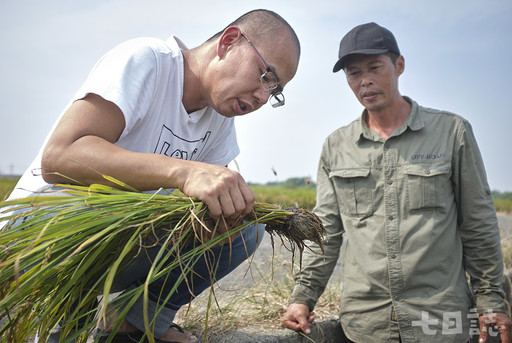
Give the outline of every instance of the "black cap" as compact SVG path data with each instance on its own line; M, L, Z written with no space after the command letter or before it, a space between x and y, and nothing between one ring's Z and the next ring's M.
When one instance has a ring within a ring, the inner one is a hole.
M354 54L362 54L373 55L382 54L388 52L392 52L401 55L395 38L389 30L373 22L357 26L347 33L342 39L340 43L339 54L339 59L333 68L333 72L337 72L345 67L345 60L347 56Z

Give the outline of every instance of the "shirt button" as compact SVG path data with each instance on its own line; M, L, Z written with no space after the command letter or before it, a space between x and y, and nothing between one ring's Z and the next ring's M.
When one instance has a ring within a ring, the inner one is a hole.
M396 258L396 254L392 254L391 257L391 258L395 259Z
M430 175L430 170L427 170L426 173L426 175Z
M393 180L388 180L387 184L388 183L390 185L394 184L393 183Z
M388 220L391 221L395 218L391 215L389 217L388 215Z
M384 146L387 150L390 146L390 143L388 142L387 141L384 145Z

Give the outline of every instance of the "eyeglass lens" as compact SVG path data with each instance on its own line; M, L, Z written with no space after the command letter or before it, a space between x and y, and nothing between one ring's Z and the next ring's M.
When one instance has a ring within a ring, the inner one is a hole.
M279 107L284 105L285 104L285 100L284 96L281 92L277 92L277 93L272 94L270 98L270 103L273 108Z
M273 72L272 71L268 71L261 75L260 80L262 85L264 89L268 91L276 89L278 86L278 82L277 78Z

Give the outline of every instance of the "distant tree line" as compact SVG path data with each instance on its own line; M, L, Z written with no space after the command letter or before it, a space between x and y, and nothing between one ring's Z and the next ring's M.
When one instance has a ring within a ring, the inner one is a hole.
M284 181L278 181L268 182L263 185L264 186L274 187L293 188L309 187L314 188L316 187L316 183L309 177L292 177L294 178L289 178ZM494 199L505 200L512 200L512 192L509 191L503 192L497 190L493 190L492 195ZM255 183L248 183L251 185L262 185Z
M279 182L268 182L264 185L255 183L249 183L261 201L280 204L297 202L300 197L301 206L308 209L314 206L316 188L316 184L308 177L295 177ZM497 212L512 213L512 192L502 192L495 190L492 193L495 206ZM307 193L296 193L291 190L303 191ZM286 189L292 191L291 193L286 191Z
M494 190L492 193L494 202L497 212L499 212L512 213L512 192L502 192Z
M512 200L512 192L502 192L495 190L491 192L493 193L492 194L494 199L507 200Z
M304 187L311 188L315 188L316 184L312 181L310 177L295 177L293 178L288 178L287 180L278 182L267 182L264 186L272 187L293 188L300 188ZM252 185L256 185L258 184L250 183L248 184Z

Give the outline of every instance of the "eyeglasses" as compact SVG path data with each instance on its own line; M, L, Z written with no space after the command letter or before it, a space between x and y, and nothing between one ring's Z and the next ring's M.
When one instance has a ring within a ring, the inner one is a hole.
M262 86L264 90L268 91L272 91L270 97L270 105L275 108L285 105L285 98L282 92L282 87L279 85L277 76L270 68L264 60L261 55L250 40L242 33L241 35L245 38L254 50L260 60L266 68L266 72L260 76L260 81Z

